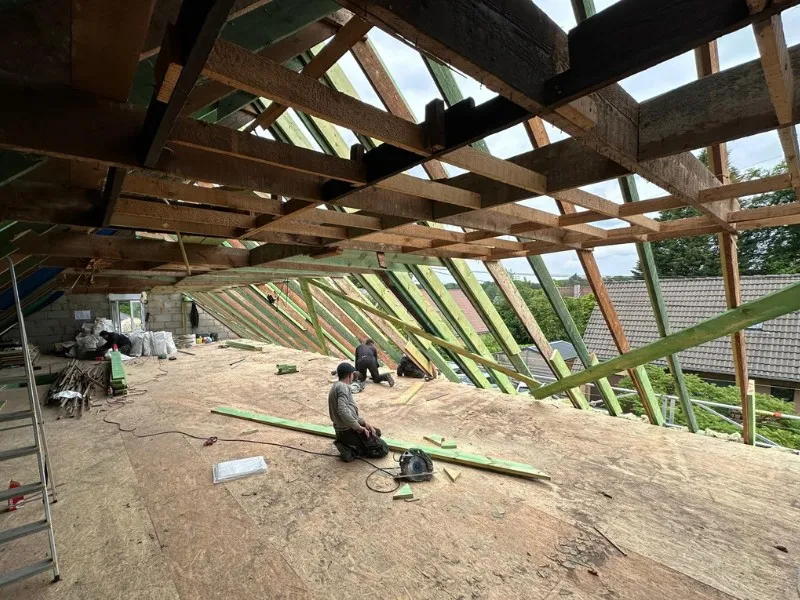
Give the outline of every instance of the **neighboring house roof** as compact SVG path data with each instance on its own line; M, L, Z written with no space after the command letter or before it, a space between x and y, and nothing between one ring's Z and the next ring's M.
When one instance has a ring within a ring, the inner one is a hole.
M550 343L551 347L559 352L562 358L566 361L576 358L577 354L573 345L566 341L558 340ZM524 352L530 352L539 353L538 349L534 346L530 346L520 349Z
M800 382L800 310L762 324L762 329L749 329L745 332L749 377ZM723 279L717 278L661 279L661 286L672 331L677 331L718 315L726 310ZM644 280L607 283L607 288L632 348L638 348L659 338ZM730 338L724 337L680 352L680 357L684 370L732 375L734 371ZM591 352L595 352L601 361L616 357L618 353L599 309L595 306L583 338ZM773 275L769 276L743 276L740 281L742 301L751 301L800 281L800 275ZM653 362L666 367L664 359Z
M490 332L488 327L471 303L465 294L461 289L448 289L452 297L455 301L477 333L481 334ZM430 298L426 291L421 290L429 300Z

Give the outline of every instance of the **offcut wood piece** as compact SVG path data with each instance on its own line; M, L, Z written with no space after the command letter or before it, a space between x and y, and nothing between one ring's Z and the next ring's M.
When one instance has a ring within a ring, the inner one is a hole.
M413 492L410 485L406 483L396 492L394 493L393 498L394 500L403 499L413 499Z
M451 481L451 482L455 483L457 479L461 476L461 471L450 467L444 467L443 470L444 472Z
M383 439L390 449L401 452L412 448L418 448L427 453L432 459L439 460L530 479L551 479L550 475L528 464L454 450L445 450L440 448L428 446L420 446L416 444L384 437ZM236 408L219 406L211 410L212 413L223 415L330 438L335 438L335 433L333 427L291 420Z
M395 404L407 404L420 390L424 386L424 381L415 383L407 390L396 400Z
M227 340L227 345L234 348L253 351L262 352L264 351L264 345L258 342L249 340Z
M279 375L290 374L299 372L295 364L276 364L278 370L276 374Z
M423 439L427 440L441 447L445 439L444 437L436 434L428 434L424 436L423 435Z

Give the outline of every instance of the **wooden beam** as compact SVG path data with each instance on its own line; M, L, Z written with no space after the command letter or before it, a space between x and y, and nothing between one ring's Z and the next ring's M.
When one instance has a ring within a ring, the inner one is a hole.
M692 204L696 201L700 189L718 184L693 156L685 155L667 160L640 162L638 155L638 104L617 85L607 87L581 103L564 105L552 112L547 111L543 92L545 80L557 74L565 62L567 50L567 34L531 2L504 4L502 8L476 0L447 0L421 5L414 3L398 3L391 0L342 0L341 2L361 17L414 41L420 47L468 74L502 96L511 100L534 115L541 114L554 124L599 152ZM724 209L715 204L701 207L724 228L731 229L724 218ZM487 24L479 41L471 33L475 23ZM517 48L529 49L522 60Z
M780 127L761 60L757 59L689 83L640 104L639 129L639 160L646 160L753 135ZM788 49L788 60L794 73L800 69L800 44ZM800 118L800 94L795 94L791 123L796 124Z
M647 2L636 0L623 0L578 24L568 34L569 68L545 82L545 104L557 105L574 100L715 39L796 4L797 0L784 0L765 5L761 12L753 14L743 0L721 0L712 3L705 0L651 0ZM687 26L687 17L691 18L691 27Z
M387 438L383 438L389 448L401 452L413 447L418 447L437 460L459 464L475 468L488 470L531 479L550 479L549 475L531 466L496 458L467 453L457 450L446 450L441 448L400 441ZM248 420L302 432L333 438L335 434L332 427L299 422L228 407L217 407L211 410L214 413Z
M363 310L376 315L392 323L396 326L413 334L434 343L439 346L457 354L467 357L484 366L500 372L525 383L532 389L541 386L539 382L529 376L518 373L495 362L474 354L457 345L448 342L436 336L429 334L422 329L403 320L394 317L372 306L353 299L339 291L314 281L313 283L327 293L336 295L354 304Z
M41 254L49 256L131 261L148 261L156 257L163 262L172 263L183 263L183 257L178 244L172 242L125 238L117 236L98 236L70 233L56 233L43 236L28 234L15 241L20 251L29 254ZM237 267L248 266L249 251L203 244L184 244L187 255L191 265L205 265L217 267Z
M352 18L336 33L334 37L303 69L301 73L306 76L316 79L320 78L357 42L364 38L372 26L359 18ZM287 106L274 102L244 130L250 132L259 126L266 129L272 125L278 117L287 110Z
M155 166L166 144L169 135L185 104L192 89L196 82L218 36L230 13L235 0L183 0L174 27L167 29L159 56L156 83L140 136L140 160L147 167Z
M731 310L613 359L570 376L559 382L536 389L533 393L535 397L540 399L574 386L581 385L599 377L605 377L626 369L645 364L666 356L742 330L758 323L771 320L797 310L800 306L800 282Z
M786 44L781 15L775 15L768 19L756 22L753 27L760 54L767 85L779 124L778 134L795 191L800 193L800 152L797 135L793 122L795 87L794 74Z

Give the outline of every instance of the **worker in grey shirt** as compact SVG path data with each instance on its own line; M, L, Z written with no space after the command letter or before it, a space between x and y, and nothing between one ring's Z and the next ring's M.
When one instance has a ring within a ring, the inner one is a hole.
M379 458L386 456L389 451L387 444L381 439L381 431L366 422L359 412L353 398L350 385L353 381L356 370L351 364L344 362L338 366L336 370L338 381L333 384L328 397L329 415L334 427L336 438L334 444L345 462L350 462L358 457Z

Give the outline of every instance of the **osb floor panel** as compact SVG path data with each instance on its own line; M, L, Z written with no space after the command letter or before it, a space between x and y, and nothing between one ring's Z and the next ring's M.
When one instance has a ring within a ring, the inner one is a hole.
M363 482L371 467L264 445L220 442L211 447L174 433L140 439L102 421L105 416L140 434L179 429L202 436L241 437L249 429L248 438L332 453L330 440L208 413L213 406L230 405L300 420L328 423L326 399L334 359L276 347L260 354L211 345L168 362L142 358L127 366L129 384L142 393L110 412L94 411L80 419L47 420L60 501L53 507L63 581L51 585L47 573L2 591L2 596L16 599L377 598L430 599L720 599L797 600L800 572L800 457L673 431L442 382L427 383L406 405L396 401L414 381L400 379L394 389L372 383L356 398L364 414L391 437L422 443L423 434L436 433L457 440L460 448L531 463L553 475L551 483L533 482L466 468L455 484L439 473L432 482L412 484L417 502L393 501L391 495L369 491ZM269 473L216 486L211 483L211 467L215 462L262 454L268 459ZM48 545L42 535L16 541L0 549L0 571L44 557ZM35 480L30 458L0 463L2 479ZM37 518L40 504L32 501L20 511L0 515L1 528ZM23 429L2 434L2 446L23 445ZM276 363L297 363L299 374L275 376ZM24 398L16 391L0 395L10 400L3 410L19 409Z

